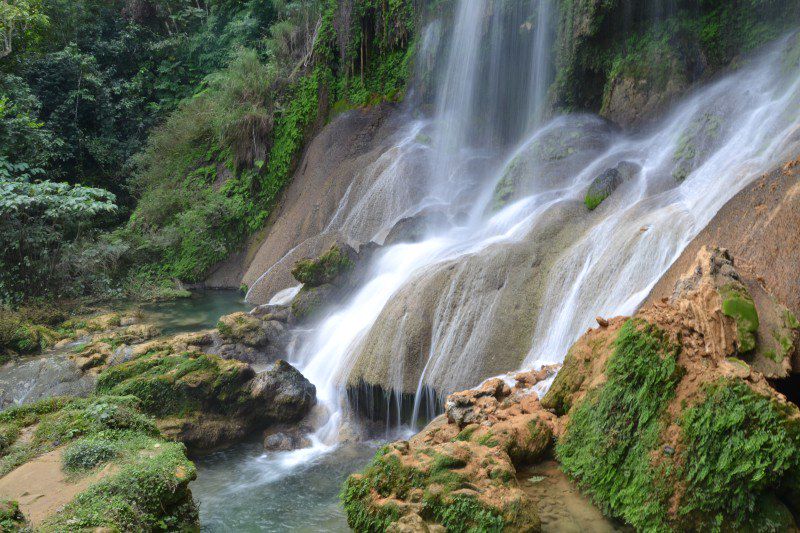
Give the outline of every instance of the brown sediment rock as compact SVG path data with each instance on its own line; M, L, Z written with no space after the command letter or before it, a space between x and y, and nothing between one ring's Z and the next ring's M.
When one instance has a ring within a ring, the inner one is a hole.
M770 293L789 308L796 315L800 315L800 270L797 266L797 251L800 247L800 161L795 160L759 178L736 195L720 210L703 231L698 234L652 290L649 302L656 302L672 293L676 282L693 262L699 250L704 246L725 247L736 260L739 269L757 273Z

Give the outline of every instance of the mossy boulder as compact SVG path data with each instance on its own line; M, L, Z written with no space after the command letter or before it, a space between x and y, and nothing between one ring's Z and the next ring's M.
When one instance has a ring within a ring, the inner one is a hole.
M76 495L68 504L36 526L37 531L70 531L103 528L122 531L181 530L198 529L198 513L188 485L196 476L194 465L187 459L184 445L164 440L152 419L140 412L138 399L133 397L99 396L85 399L54 398L26 406L11 409L0 414L0 429L6 444L0 451L0 476L4 476L21 465L36 461L45 454L62 448L63 465L47 461L40 468L62 469L76 479L104 469L108 473ZM20 495L24 496L24 487L19 487Z
M333 246L325 253L314 259L308 259L297 262L291 273L295 279L309 288L319 287L328 284L340 284L344 275L352 270L355 264L356 251L345 244L338 244Z
M257 374L248 364L200 352L173 353L168 350L146 354L132 361L108 369L99 375L97 392L119 395L130 395L140 398L142 410L160 419L159 425L166 434L185 443L192 451L208 451L236 441L273 423L296 421L307 413L316 402L315 389L298 371L283 361L276 362L267 372Z
M593 180L586 194L584 201L587 208L591 211L595 209L618 188L640 170L639 166L631 162L623 161L618 165L603 172Z

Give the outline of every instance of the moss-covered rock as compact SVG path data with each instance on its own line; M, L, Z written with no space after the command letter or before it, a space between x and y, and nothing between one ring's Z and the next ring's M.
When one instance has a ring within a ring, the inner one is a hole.
M532 387L551 376L555 368L546 368L539 372L517 376L517 383L513 389L498 379L490 380L479 388L450 395L446 403L446 414L436 419L410 441L397 442L382 449L362 473L351 476L345 484L342 494L349 525L357 531L403 531L412 526L422 530L444 527L448 531L539 531L539 519L536 506L516 484L516 467L541 460L552 444L552 423L555 417L541 408Z
M166 434L185 443L193 452L210 450L238 440L255 431L262 429L271 423L296 421L307 413L316 402L315 388L295 368L280 360L268 370L258 375L248 364L200 352L173 353L168 350L146 354L132 361L107 369L99 375L97 392L119 395L130 395L140 398L143 411L160 418L159 425Z
M565 379L557 392L559 397L572 395L572 407L565 417L566 424L555 451L563 467L608 515L621 519L642 530L714 530L783 531L795 527L791 514L777 498L794 505L784 496L795 481L794 473L800 460L800 411L769 385L759 368L764 364L752 354L753 365L742 361L740 328L744 326L758 348L756 313L771 316L782 309L737 272L730 257L722 251L703 249L685 277L680 280L672 299L641 310L636 317L620 325L612 320L606 332L616 336L615 342L582 366L566 361L573 371L587 373L584 380ZM598 333L587 334L571 349L571 356L589 353ZM605 357L604 371L596 378L598 368Z
M336 284L341 280L342 276L353 269L354 265L355 250L346 245L333 245L330 250L315 259L308 259L297 262L291 273L295 279L309 288L317 287L328 284Z

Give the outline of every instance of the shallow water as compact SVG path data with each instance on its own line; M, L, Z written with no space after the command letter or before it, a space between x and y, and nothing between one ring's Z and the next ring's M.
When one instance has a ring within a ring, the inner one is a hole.
M309 460L305 454L314 453L313 449L265 454L260 441L245 443L195 460L199 478L190 485L200 508L200 518L203 531L272 532L345 532L349 530L338 496L342 484L349 474L363 468L374 454L378 443L343 444L330 453L319 455Z
M190 297L170 301L146 304L139 306L144 315L143 321L154 324L166 335L202 330L215 327L220 317L229 314L240 311L250 311L254 306L245 303L244 297L240 291L232 290L206 290L192 292Z

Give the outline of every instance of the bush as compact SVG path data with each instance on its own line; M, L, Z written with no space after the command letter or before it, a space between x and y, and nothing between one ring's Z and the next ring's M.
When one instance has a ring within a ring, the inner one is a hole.
M67 447L64 451L62 457L63 469L75 472L80 471L89 470L114 458L117 453L115 443L109 441L102 438L85 438L74 442Z

